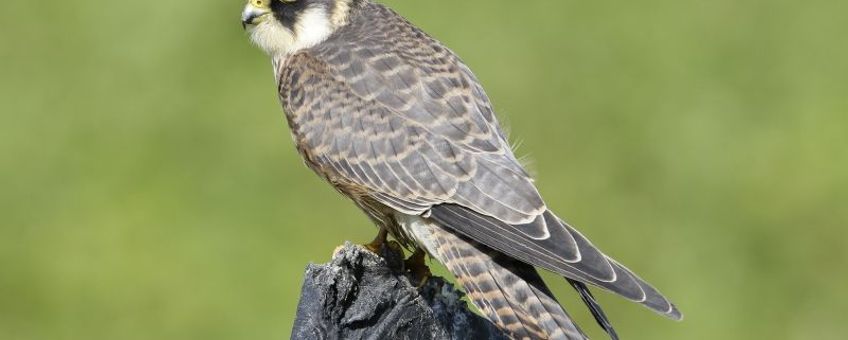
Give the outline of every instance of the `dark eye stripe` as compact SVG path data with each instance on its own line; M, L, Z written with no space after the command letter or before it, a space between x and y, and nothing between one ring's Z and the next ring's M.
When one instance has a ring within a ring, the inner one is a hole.
M290 30L294 31L294 26L300 13L305 9L308 1L286 0L279 0L272 2L271 7L275 17L283 26Z

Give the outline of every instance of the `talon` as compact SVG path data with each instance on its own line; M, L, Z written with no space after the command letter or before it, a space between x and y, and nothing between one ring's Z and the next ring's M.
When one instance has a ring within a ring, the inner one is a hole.
M421 274L423 275L416 286L416 289L420 289L419 290L424 287L427 282L432 275L429 271L429 270L425 273L427 274Z
M421 248L417 248L413 254L409 258L404 261L404 267L408 270L411 275L411 280L417 281L416 288L421 289L432 275L432 274L429 268L426 264L426 253Z
M378 234L372 242L363 245L372 252L379 255L381 252L382 247L386 242L388 234L386 229L381 228Z
M392 241L387 241L385 244L392 252L401 254L401 257L403 253L403 249L402 247L398 242L391 240Z

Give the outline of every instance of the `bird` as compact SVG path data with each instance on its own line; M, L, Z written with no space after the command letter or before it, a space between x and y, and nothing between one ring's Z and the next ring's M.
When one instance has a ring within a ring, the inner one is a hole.
M612 292L676 321L683 318L677 307L652 286L598 248L571 225L556 215L544 201L531 177L517 157L483 87L467 65L449 48L385 5L369 0L248 0L240 18L250 40L271 58L277 93L297 149L307 166L361 209L380 230L370 249L386 242L389 236L420 259L423 254L444 265L480 312L512 339L588 339L585 333L564 310L540 276L538 268L564 277L577 291L599 324L614 340L619 337L587 286Z

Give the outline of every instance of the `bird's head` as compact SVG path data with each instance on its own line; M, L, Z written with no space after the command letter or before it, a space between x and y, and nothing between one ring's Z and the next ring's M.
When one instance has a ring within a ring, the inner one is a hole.
M363 0L249 0L246 5L242 14L242 24L249 34L252 41L267 53L273 56L290 54L304 48L313 46L321 42L331 35L335 30L347 23L347 18L353 4Z

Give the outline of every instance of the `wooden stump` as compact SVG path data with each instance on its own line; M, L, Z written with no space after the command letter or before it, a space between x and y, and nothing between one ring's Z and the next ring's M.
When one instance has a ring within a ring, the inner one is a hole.
M381 257L361 247L348 243L337 249L330 263L319 265L311 264L307 267L296 318L292 332L292 340L335 339L507 339L492 323L470 311L462 298L463 294L442 278L432 277L420 288L416 288L403 269L403 254L383 246Z

